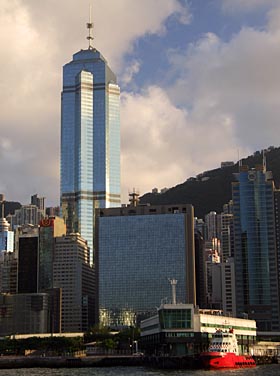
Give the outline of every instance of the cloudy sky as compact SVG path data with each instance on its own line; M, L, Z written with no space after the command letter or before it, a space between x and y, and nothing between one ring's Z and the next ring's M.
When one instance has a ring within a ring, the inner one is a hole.
M155 187L161 188L174 186L203 171L218 167L221 161L234 160L271 145L280 146L280 0L93 0L94 45L106 58L117 75L122 92L121 105L121 124L122 202L127 203L127 193L135 187L143 194ZM59 201L60 99L63 65L71 60L74 53L87 46L85 25L88 20L89 0L0 0L0 191L6 195L5 199L29 203L31 194L37 193L47 198L47 205L57 205Z

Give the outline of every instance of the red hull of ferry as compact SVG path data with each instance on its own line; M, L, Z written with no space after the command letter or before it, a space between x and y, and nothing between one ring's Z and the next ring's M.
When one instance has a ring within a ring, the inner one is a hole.
M211 369L235 368L251 368L257 366L254 360L251 356L241 355L237 355L233 353L208 352L205 352L200 355L200 359L202 363L204 368Z

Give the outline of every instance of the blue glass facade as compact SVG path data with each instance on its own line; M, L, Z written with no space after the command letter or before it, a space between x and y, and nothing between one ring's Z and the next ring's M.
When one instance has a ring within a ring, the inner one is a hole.
M193 224L192 219L187 219L187 215L182 213L171 214L107 216L98 218L97 266L99 299L99 318L101 323L105 325L132 325L141 319L148 317L156 312L156 306L160 306L161 301L171 301L171 288L168 278L175 278L177 282L177 302L185 303L190 297L196 295L189 291L195 290L194 275L194 257Z
M87 49L74 54L72 61L63 67L63 88L61 109L62 113L61 124L61 198L62 214L66 221L68 232L78 232L88 241L88 245L93 248L94 209L99 207L103 208L115 206L120 206L120 122L119 107L120 91L114 74L110 69L102 55L95 49Z
M279 326L279 303L278 292L277 259L275 243L274 198L274 187L272 179L267 179L267 175L263 168L260 167L254 170L250 170L244 166L238 175L238 183L233 183L234 231L236 282L236 293L237 315L248 314L251 319L256 319L259 330L278 330Z

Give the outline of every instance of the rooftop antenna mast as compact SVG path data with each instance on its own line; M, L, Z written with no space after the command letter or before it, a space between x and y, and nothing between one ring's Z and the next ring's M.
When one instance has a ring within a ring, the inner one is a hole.
M90 5L89 8L89 22L87 24L88 34L87 39L89 42L89 44L88 49L91 50L93 49L93 47L92 43L93 39L94 39L92 34L93 26L91 14L92 14L92 5Z

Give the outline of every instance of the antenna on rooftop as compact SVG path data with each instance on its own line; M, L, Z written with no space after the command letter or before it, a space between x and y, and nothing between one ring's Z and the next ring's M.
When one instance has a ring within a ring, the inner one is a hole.
M88 50L89 49L93 49L92 43L93 39L94 39L92 33L93 27L92 18L91 20L92 9L92 5L90 5L89 8L89 22L87 24L88 34L87 39L89 42Z
M139 194L138 189L137 191L134 187L132 192L129 192L129 198L130 206L135 207L137 207L139 203Z

